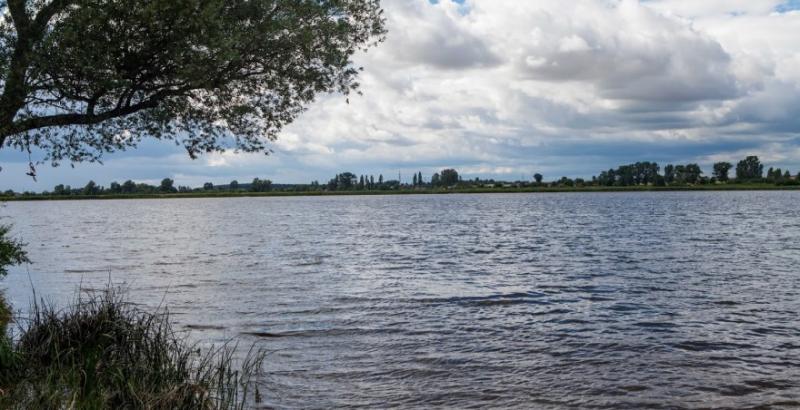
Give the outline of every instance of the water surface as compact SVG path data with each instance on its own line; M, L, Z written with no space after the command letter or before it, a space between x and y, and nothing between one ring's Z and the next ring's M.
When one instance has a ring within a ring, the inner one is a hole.
M800 406L800 192L700 192L696 193L596 193L193 199L8 203L0 212L13 218L16 232L28 243L33 265L16 269L2 282L16 308L29 304L32 282L38 293L58 302L71 299L78 286L100 288L110 280L129 286L132 300L153 308L165 303L179 326L197 339L257 341L272 352L267 362L266 402L280 408L380 407L665 408Z

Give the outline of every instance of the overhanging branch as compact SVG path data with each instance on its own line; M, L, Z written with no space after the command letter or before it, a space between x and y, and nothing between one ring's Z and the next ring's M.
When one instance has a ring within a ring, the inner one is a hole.
M174 90L163 90L138 103L126 105L102 112L97 114L93 113L94 106L85 113L80 113L60 114L23 119L15 122L10 128L9 131L0 136L7 136L26 132L44 128L53 127L79 125L93 125L108 120L133 114L140 111L155 108L164 100L169 97L182 94L188 92L188 89L178 89Z

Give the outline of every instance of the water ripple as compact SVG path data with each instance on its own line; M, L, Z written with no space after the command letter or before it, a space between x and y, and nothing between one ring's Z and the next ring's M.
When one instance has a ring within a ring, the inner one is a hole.
M798 192L721 192L717 193L646 193L202 199L11 203L3 210L13 218L17 234L28 243L35 265L15 270L6 278L7 294L16 307L28 306L31 281L39 293L55 301L68 301L79 286L101 288L109 279L127 284L135 301L154 308L166 304L180 327L199 340L256 342L271 351L264 388L268 408L579 408L602 409L787 408L800 406L800 242Z

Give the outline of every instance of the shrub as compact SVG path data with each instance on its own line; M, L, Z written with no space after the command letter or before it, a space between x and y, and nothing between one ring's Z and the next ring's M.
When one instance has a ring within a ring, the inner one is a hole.
M11 226L9 225L0 225L0 277L7 275L7 267L28 262L27 254L23 248L24 244L8 237Z

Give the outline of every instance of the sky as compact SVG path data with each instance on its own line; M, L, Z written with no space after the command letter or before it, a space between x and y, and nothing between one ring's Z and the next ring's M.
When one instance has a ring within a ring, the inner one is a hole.
M364 70L360 77L362 96L321 95L272 145L273 155L219 153L191 160L182 149L169 143L147 142L136 150L105 156L103 163L38 167L38 182L25 175L29 155L0 149L0 189L47 191L59 183L82 186L90 179L102 185L127 180L156 183L166 176L186 186L266 178L278 183L324 182L342 171L395 178L421 171L427 180L433 172L452 166L465 176L508 180L529 179L537 172L550 179L591 176L618 165L647 160L661 164L698 162L708 175L715 161L735 162L747 155L757 155L768 165L800 172L800 0L535 0L383 0L389 32L386 42L355 60Z

